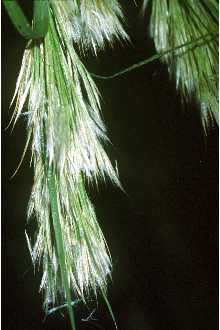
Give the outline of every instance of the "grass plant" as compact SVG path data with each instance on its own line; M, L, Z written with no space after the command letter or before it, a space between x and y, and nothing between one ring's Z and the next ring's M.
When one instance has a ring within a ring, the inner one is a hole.
M32 160L34 168L34 182L28 209L28 219L33 217L37 220L38 230L35 242L26 234L28 244L33 264L40 263L43 273L40 288L44 293L44 307L46 312L58 304L67 302L72 328L75 329L75 324L71 301L78 299L86 303L90 297L96 298L101 293L113 318L113 314L107 298L107 283L111 275L112 266L110 254L101 229L97 221L94 208L87 194L85 186L86 182L98 184L99 179L104 180L107 176L115 184L120 187L119 179L103 147L108 141L106 130L100 112L99 93L95 84L76 52L73 41L80 43L82 47L91 47L94 52L103 47L105 38L112 43L112 39L126 36L116 15L122 16L116 1L112 2L113 7L118 9L115 13L107 0L99 1L87 0L80 6L77 1L69 0L65 1L50 1L48 32L43 40L30 40L25 51L15 93L16 103L12 119L15 123L23 112L27 117L28 144L31 140ZM91 21L92 27L84 34L84 22L78 22L78 37L73 33L75 16L82 12L87 21ZM100 22L107 20L109 24L101 25L101 30L99 35ZM28 103L28 111L24 113L23 109L26 102ZM111 15L113 15L112 22L116 19L115 26L111 25Z
M25 50L13 100L15 108L11 121L15 124L22 114L26 116L27 126L27 141L24 154L30 144L32 153L31 160L34 170L34 181L28 209L28 220L37 222L38 229L34 240L26 233L27 241L33 264L38 264L42 270L42 277L40 288L44 296L44 307L47 314L60 308L68 307L72 330L76 329L73 307L78 300L87 303L91 297L96 298L101 294L116 325L115 319L107 295L108 281L111 277L112 265L110 254L103 234L96 217L95 210L86 191L86 183L98 185L99 181L109 178L113 184L121 188L117 172L112 165L105 150L105 145L109 142L101 115L100 96L92 77L106 79L114 78L155 60L160 59L168 65L170 75L175 78L177 88L188 103L195 94L200 104L201 115L205 128L214 120L218 122L218 74L217 70L218 58L218 6L216 0L152 0L143 2L143 8L146 12L150 1L152 6L150 31L155 43L157 54L148 59L110 76L101 76L90 74L79 57L90 52L97 55L108 43L111 47L116 40L129 40L123 28L123 15L117 0L91 0L35 1L34 17L32 27L28 22L15 1L4 1L6 8L19 31L24 37L30 39ZM23 110L27 103L27 111Z

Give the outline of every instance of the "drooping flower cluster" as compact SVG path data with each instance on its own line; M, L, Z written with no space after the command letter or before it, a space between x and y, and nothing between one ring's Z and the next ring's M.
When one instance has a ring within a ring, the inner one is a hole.
M186 44L192 41L199 40L195 45L183 47L162 57L162 60L167 63L170 75L175 77L177 87L181 92L185 100L189 100L194 94L200 103L201 115L205 127L213 118L218 122L218 30L218 4L216 0L205 1L183 0L185 1L175 0L153 0L150 27L151 35L154 40L157 52L161 52L168 49L172 49L180 45ZM144 0L144 9L149 1Z
M34 242L26 235L33 262L42 264L43 272L42 281L40 287L44 292L45 298L44 303L46 310L50 304L54 305L60 296L66 299L67 293L62 274L63 270L59 254L59 241L54 233L56 229L52 220L51 196L48 185L48 179L52 174L56 189L55 201L57 206L62 237L65 271L69 286L79 298L84 301L92 292L95 297L99 289L105 294L107 287L107 280L111 273L111 260L105 240L96 218L94 208L86 192L85 181L98 183L99 178L104 180L107 175L116 185L121 186L118 177L102 145L107 142L106 130L101 118L100 109L99 93L89 73L84 66L75 50L73 41L92 48L96 52L97 48L102 48L105 39L109 41L114 37L123 39L126 35L119 21L122 15L116 0L111 2L90 0L82 1L80 7L77 0L68 0L64 1L50 1L50 14L49 29L45 38L40 41L31 41L25 51L15 93L17 99L13 118L15 123L22 112L25 102L28 102L27 120L28 140L32 141L32 158L34 166L34 182L28 212L28 217L34 216L37 220L38 226L37 238ZM81 23L75 23L75 14ZM78 24L77 30L74 24Z

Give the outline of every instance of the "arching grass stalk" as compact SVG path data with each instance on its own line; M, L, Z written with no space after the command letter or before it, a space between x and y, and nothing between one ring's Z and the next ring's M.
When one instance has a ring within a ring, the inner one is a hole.
M201 46L190 49L184 48L179 49L166 55L161 58L163 62L167 63L170 75L175 78L177 87L186 101L189 101L193 94L195 95L200 104L201 114L205 129L213 119L218 123L218 4L216 0L205 1L201 0L196 1L192 0L154 0L148 1L144 0L144 9L145 11L149 2L152 6L150 26L150 33L154 40L156 49L158 53L162 52L169 48L175 48L180 45L189 42L207 34L211 34L214 38L210 41L204 38L204 42Z
M139 62L132 65L115 73L111 75L100 75L93 73L89 72L92 76L92 77L105 80L112 79L121 76L148 64L156 60L158 60L167 55L173 53L174 55L172 56L175 56L175 52L180 49L184 48L186 52L193 49L193 48L200 47L203 45L207 45L207 43L213 41L214 38L216 38L217 34L214 37L213 34L207 34L202 36L195 40L192 40L188 42L175 47L176 48L171 48L163 51Z
M34 242L27 236L28 244L33 263L41 263L43 273L40 288L44 294L44 307L46 312L58 304L66 303L69 311L72 328L75 329L74 318L72 311L71 300L72 292L76 301L80 300L86 303L91 297L97 298L98 292L102 294L113 317L113 313L107 298L107 284L111 274L112 267L111 258L101 229L97 221L94 208L87 194L85 186L86 182L98 184L99 180L108 177L115 185L120 186L118 177L105 151L103 146L108 140L100 112L99 93L89 73L84 66L75 50L73 42L73 23L75 15L85 15L86 20L95 22L92 30L90 26L86 34L86 47L93 47L94 52L103 45L105 36L114 37L125 36L117 16L120 12L120 8L114 13L108 1L85 0L86 7L81 7L77 0L68 1L50 1L49 24L48 31L44 39L29 42L25 51L15 93L17 98L14 112L12 118L15 124L22 113L27 117L27 123L28 137L31 141L32 155L32 162L34 166L34 182L28 209L28 218L34 217L37 221L38 231ZM116 21L116 26L107 24L100 27L99 22L108 18L108 22ZM81 29L78 42L84 44L84 29ZM98 31L102 29L97 40L93 29ZM24 105L27 101L28 111L23 112ZM113 0L112 4L116 6L117 2ZM91 5L95 9L90 12ZM115 19L110 20L112 14Z

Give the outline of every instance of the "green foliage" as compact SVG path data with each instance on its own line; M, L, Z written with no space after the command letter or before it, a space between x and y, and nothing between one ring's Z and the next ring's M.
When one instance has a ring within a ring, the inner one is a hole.
M34 0L33 21L33 26L30 25L21 8L16 0L3 0L3 3L10 17L12 22L18 31L24 38L29 39L38 39L44 37L46 34L48 29L49 15L49 5L47 0Z

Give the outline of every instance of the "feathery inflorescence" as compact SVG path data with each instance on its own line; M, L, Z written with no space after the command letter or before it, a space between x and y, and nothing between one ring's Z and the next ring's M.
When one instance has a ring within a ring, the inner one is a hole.
M57 8L62 16L64 26L66 21L68 22L66 28L73 40L84 54L91 49L96 55L99 50L103 49L107 43L112 46L115 40L127 40L129 39L122 25L124 19L122 11L117 0L91 0L77 1L67 0L62 2ZM71 26L69 23L70 20Z
M196 1L192 0L152 0L152 9L150 25L150 31L155 43L157 52L161 52L167 49L171 49L183 44L189 44L190 41L198 40L197 44L188 45L172 52L162 57L162 60L167 63L170 74L175 77L177 87L181 92L185 100L189 100L194 94L200 103L201 115L205 128L213 119L218 123L218 4L216 0L211 0L207 1L201 0ZM149 1L144 0L144 10Z
M26 235L32 259L34 264L38 263L42 265L43 273L40 289L44 292L44 305L46 310L50 306L60 302L60 297L65 300L70 297L68 290L73 289L74 298L78 297L85 302L90 295L97 296L98 290L105 296L107 288L107 281L112 268L110 255L103 235L96 218L94 208L87 194L85 186L85 181L98 183L99 178L105 181L105 177L109 177L111 181L120 187L119 179L102 145L107 142L106 130L100 115L100 104L98 91L92 79L75 50L73 40L96 50L103 47L105 38L109 41L114 37L123 39L126 35L118 20L123 16L115 0L111 6L108 1L100 0L95 1L89 0L83 1L79 7L76 0L50 1L49 29L46 36L42 41L30 41L25 51L15 93L17 99L13 117L14 123L24 112L27 118L28 141L32 140L32 159L34 166L34 183L28 209L28 218L33 216L37 219L38 229L36 240L32 243L30 238ZM74 31L75 27L73 21L78 13L75 9L80 10L79 20L85 19L76 36ZM22 112L26 101L28 105L28 111Z

